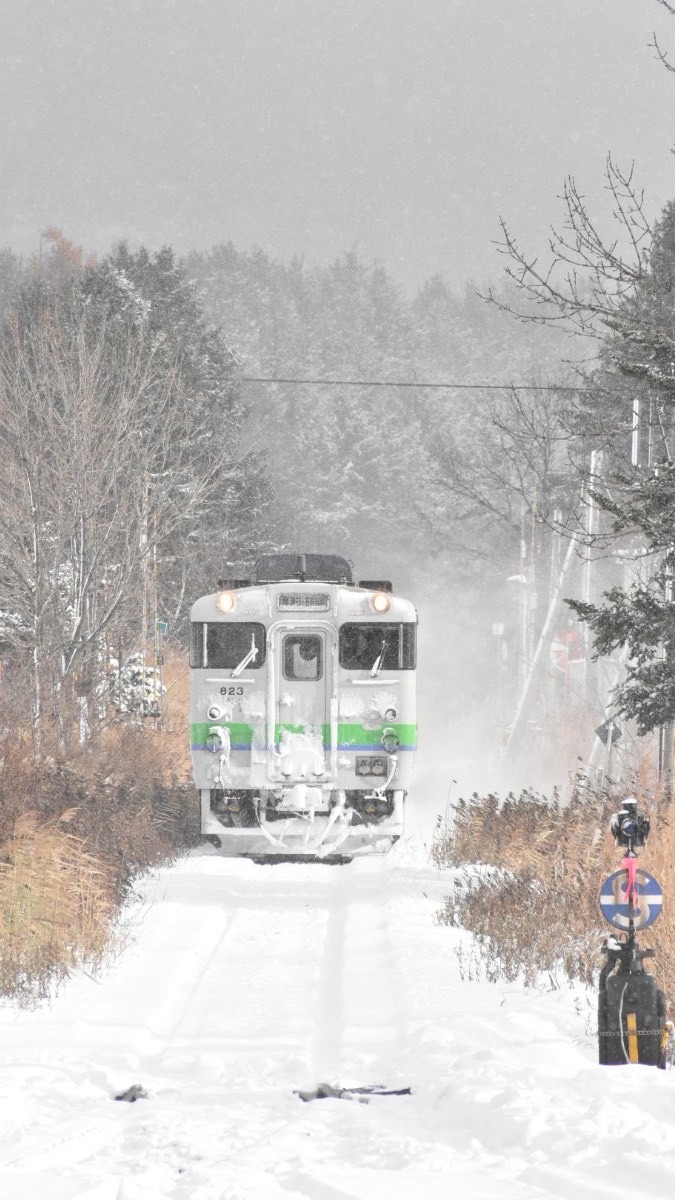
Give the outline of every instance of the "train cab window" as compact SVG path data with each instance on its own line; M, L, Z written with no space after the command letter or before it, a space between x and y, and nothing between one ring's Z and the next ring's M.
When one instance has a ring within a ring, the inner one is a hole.
M283 673L285 678L289 680L317 680L322 677L323 667L322 640L318 635L310 634L294 634L285 636L283 646Z
M191 666L221 669L234 669L247 660L245 670L261 668L265 660L266 638L264 624L249 622L212 622L206 623L196 622L191 625Z
M416 625L409 623L379 623L375 624L361 623L347 623L340 628L340 666L349 670L371 670L381 656L379 670L414 670L416 665Z

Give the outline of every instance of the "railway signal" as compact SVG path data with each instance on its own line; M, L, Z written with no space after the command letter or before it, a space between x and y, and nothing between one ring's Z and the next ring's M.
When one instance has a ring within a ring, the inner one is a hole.
M627 798L612 819L611 828L615 840L625 851L620 870L609 876L602 884L599 900L602 915L623 937L609 936L603 948L607 960L600 973L598 1008L599 1063L603 1065L642 1064L665 1068L670 1029L666 1017L666 998L653 977L645 970L644 961L655 953L652 949L638 950L636 933L652 924L661 913L663 900L661 888L655 878L637 866L637 848L645 846L650 830L649 818L639 811L635 798Z

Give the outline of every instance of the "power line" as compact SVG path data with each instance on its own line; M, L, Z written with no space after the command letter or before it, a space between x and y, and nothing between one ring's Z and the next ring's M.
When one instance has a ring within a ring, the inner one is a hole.
M366 380L310 378L264 377L241 376L241 382L264 384L284 384L302 386L328 385L346 387L356 387L416 389L467 390L502 391L572 392L577 393L587 391L587 388L562 385L509 384L438 382L425 382L386 380Z

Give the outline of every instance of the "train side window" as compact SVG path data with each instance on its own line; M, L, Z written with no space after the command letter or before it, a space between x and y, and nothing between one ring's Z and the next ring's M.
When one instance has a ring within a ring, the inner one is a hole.
M265 626L259 623L247 622L214 622L204 623L196 622L191 625L191 666L221 669L233 669L239 665L254 648L256 652L247 663L247 669L259 669L265 661L266 640Z
M283 647L283 669L284 677L289 680L318 680L322 677L323 669L322 641L318 635L311 634L294 634L285 636Z
M380 670L414 670L416 665L416 626L411 623L373 623L347 623L340 628L340 667L350 670L371 670L379 656L383 654Z
M193 622L190 626L190 668L201 668L203 664L204 654L204 622Z

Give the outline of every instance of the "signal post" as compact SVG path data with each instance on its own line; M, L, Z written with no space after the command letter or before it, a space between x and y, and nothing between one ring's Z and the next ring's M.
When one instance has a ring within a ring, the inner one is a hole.
M652 876L637 866L637 848L645 845L650 829L649 819L638 811L636 799L627 798L612 819L611 830L617 844L625 850L620 870L609 876L602 885L599 900L603 917L624 936L610 935L603 948L607 960L600 973L598 1004L599 1061L601 1065L642 1064L665 1068L671 1024L666 1020L666 996L645 968L644 960L654 956L654 950L638 948L635 934L653 923L661 913L663 899L660 885Z

